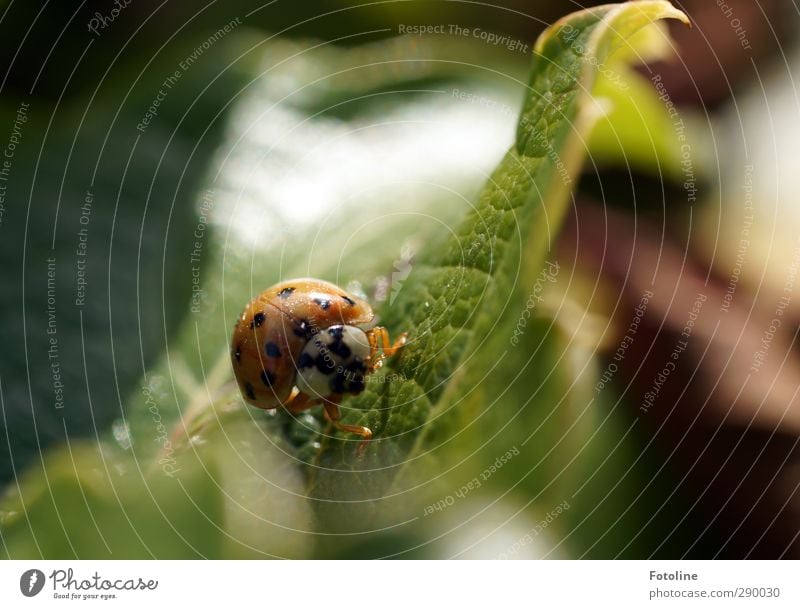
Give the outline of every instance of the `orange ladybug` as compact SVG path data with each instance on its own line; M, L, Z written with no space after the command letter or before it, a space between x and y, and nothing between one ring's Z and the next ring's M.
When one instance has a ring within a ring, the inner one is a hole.
M262 409L272 409L282 406L292 413L299 413L319 403L324 406L326 415L336 428L357 434L367 441L373 436L368 427L342 424L339 403L346 394L359 394L365 388L365 377L382 366L383 359L396 353L406 342L407 332L403 334L392 344L387 330L382 327L362 329L375 318L371 306L365 301L328 282L310 278L300 278L281 282L265 290L248 304L235 325L231 345L231 359L236 379L243 396L248 403Z

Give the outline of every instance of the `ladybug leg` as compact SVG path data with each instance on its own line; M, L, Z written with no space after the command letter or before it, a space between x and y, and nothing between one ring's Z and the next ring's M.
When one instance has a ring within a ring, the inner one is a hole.
M338 429L352 433L361 436L362 440L358 448L359 455L361 455L372 437L372 431L366 427L355 425L349 425L341 423L341 412L339 408L339 402L343 396L336 394L326 399L323 403L326 418Z
M408 333L404 331L392 344L388 330L384 327L379 326L373 329L374 333L380 337L382 352L387 357L391 357L406 344Z
M370 373L382 367L384 359L392 356L406 344L408 333L404 332L392 343L387 328L378 326L368 331L367 334L370 347L369 363Z
M383 358L379 352L377 327L366 332L369 344L370 350L367 363L369 374L382 367L383 362Z
M316 399L312 398L306 394L302 394L296 386L292 391L292 392L283 405L286 410L292 414L298 414L312 407L316 404Z
M286 401L283 406L287 406L292 403L295 399L297 399L300 393L299 389L295 386L296 387L293 387L291 392Z

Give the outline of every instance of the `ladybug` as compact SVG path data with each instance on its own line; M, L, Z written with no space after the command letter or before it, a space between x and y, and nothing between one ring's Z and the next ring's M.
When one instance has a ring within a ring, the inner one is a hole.
M359 394L365 389L365 377L381 367L385 357L390 357L405 345L408 333L404 333L392 344L387 330L382 327L365 328L375 318L371 305L330 282L309 278L299 278L278 283L263 291L247 305L235 325L231 345L231 359L237 383L245 400L253 406L268 410L283 407L295 415L321 402L326 415L336 428L359 435L366 443L373 435L368 427L342 424L339 404L345 395Z

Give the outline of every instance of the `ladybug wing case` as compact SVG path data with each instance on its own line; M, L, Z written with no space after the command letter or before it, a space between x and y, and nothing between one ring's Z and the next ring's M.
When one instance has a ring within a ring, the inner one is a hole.
M231 352L232 365L242 394L251 405L264 409L275 408L286 401L294 386L297 371L295 362L306 342L305 338L298 335L295 321L274 307L254 300L241 316L234 329Z
M356 325L370 322L374 317L372 309L367 302L326 281L307 278L301 278L282 282L265 291L259 298L265 303L269 303L281 310L302 325L308 332L312 333L334 325Z

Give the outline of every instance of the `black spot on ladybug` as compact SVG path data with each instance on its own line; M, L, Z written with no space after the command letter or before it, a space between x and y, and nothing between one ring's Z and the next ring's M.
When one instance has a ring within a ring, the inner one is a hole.
M261 374L261 379L264 384L268 387L272 387L275 381L275 376L271 371L264 370Z
M246 381L245 386L245 391L248 398L252 400L255 400L256 398L252 384Z
M331 300L325 299L315 298L313 301L317 304L324 310L328 310L331 304Z
M366 371L366 366L364 362L361 358L357 357L352 361L348 364L345 369L349 374L351 378L355 378L357 376L362 376Z
M281 351L278 345L273 342L267 342L265 345L265 351L267 356L276 358L281 356Z
M340 339L338 339L329 346L329 350L333 353L339 356L343 359L349 358L351 354L351 349Z
M364 376L366 368L362 359L356 358L346 366L337 368L336 373L330 380L330 385L332 393L346 394L359 394L364 390L365 386Z
M299 324L293 328L293 332L296 336L308 339L315 333L313 329L307 320L300 320Z
M279 292L278 295L281 299L285 299L289 297L295 290L297 288L293 287L286 287Z
M353 306L356 304L355 301L347 296L342 296L342 299L346 302L351 306Z
M256 328L261 326L265 320L265 314L262 312L258 312L260 313L256 313L253 317L253 321L251 324L251 328L253 327L253 323L254 324Z
M326 375L330 375L336 368L336 364L330 356L324 353L318 357L316 361L316 366L318 370L322 373Z
M343 336L343 326L334 326L330 328L329 327L328 332L330 336L338 340L340 340Z
M297 362L298 368L301 369L310 368L314 366L315 364L314 360L309 353L303 352L300 356Z
M333 378L330 383L331 390L333 393L337 393L341 394L346 393L345 382L346 378L345 378L344 374L338 373Z
M241 361L241 346L237 343L234 354L236 361L239 362Z

